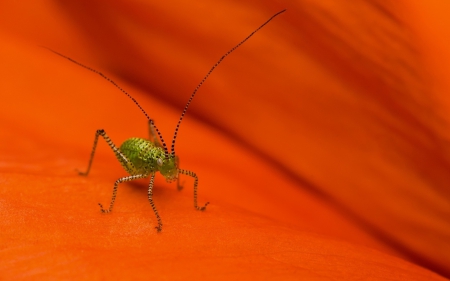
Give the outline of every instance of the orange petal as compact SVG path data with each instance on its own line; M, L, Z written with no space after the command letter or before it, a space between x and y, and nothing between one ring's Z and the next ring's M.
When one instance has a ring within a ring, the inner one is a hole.
M2 138L1 153L1 239L3 246L0 270L6 278L56 276L62 279L83 277L125 279L149 276L163 278L210 276L220 279L276 276L345 279L444 280L437 274L412 264L408 260L448 276L448 223L448 196L445 192L446 155L433 148L445 139L446 123L439 123L439 116L431 115L427 97L438 92L426 90L427 81L414 52L432 51L415 46L420 37L391 19L403 6L373 6L377 1L368 1L352 6L319 6L314 2L278 7L239 3L204 3L203 7L132 3L67 2L24 8L11 3L2 19L2 77L7 77L0 90L4 95L0 114ZM287 7L288 12L265 28L229 58L205 84L194 101L181 128L177 148L182 167L196 172L200 176L199 200L213 202L203 214L192 209L192 182L186 179L185 189L180 193L157 177L154 199L164 223L163 233L157 234L154 229L155 220L146 198L147 181L121 185L113 214L99 214L96 203L108 203L113 182L125 174L104 143L99 145L91 176L78 177L73 169L85 167L95 130L103 127L117 144L131 136L146 137L146 120L128 99L99 77L37 46L44 45L106 72L133 95L156 121L168 143L180 112L190 92L216 59L274 12Z

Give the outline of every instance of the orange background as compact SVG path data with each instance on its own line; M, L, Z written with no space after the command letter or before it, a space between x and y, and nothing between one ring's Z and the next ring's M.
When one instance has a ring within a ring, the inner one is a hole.
M189 2L99 1L38 1L31 3L4 1L0 6L1 77L0 130L0 276L4 279L182 279L285 279L306 280L337 279L444 280L450 276L450 192L449 131L450 85L446 78L450 61L447 12L450 6L442 1L400 1L388 5L383 1L203 1ZM100 77L40 47L46 46L107 74L138 100L170 143L175 124L193 88L220 57L273 14L284 8L288 9L227 58L199 90L181 126L176 146L182 167L199 174L199 203L212 202L204 213L192 209L192 181L187 177L181 193L157 175L154 199L164 224L162 233L155 233L156 220L146 197L148 180L121 185L112 214L100 215L97 203L108 205L114 180L126 175L105 143L101 140L89 178L78 177L75 170L86 167L96 129L103 128L117 145L131 136L147 137L146 119L128 98Z

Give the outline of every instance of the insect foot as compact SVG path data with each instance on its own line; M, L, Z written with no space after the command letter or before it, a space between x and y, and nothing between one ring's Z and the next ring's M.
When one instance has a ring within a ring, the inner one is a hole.
M104 209L101 203L98 203L98 204L100 207L100 211L103 213L108 213L112 210L107 209L109 210Z
M83 172L79 171L81 170L76 169L76 173L77 171L78 175L83 176L87 176L87 173Z
M200 211L204 211L209 204L209 202L206 202L204 206L202 207L200 207L196 206L196 209Z

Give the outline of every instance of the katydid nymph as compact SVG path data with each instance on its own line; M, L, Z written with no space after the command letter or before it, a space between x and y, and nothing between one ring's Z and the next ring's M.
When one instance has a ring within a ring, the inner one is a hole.
M106 209L99 203L100 209L102 213L108 213L112 211L116 197L118 186L121 183L143 178L150 178L148 189L148 198L159 225L155 227L159 233L162 229L162 221L153 201L153 189L156 172L158 172L169 182L176 180L178 188L181 189L179 182L179 175L182 174L194 178L194 208L200 211L204 210L210 202L206 202L203 206L198 206L197 199L198 176L193 172L188 170L180 169L178 165L178 157L175 152L175 147L176 139L180 125L184 117L191 102L199 89L213 71L223 60L226 57L240 46L274 18L286 10L282 10L271 17L251 33L243 40L223 55L211 68L194 90L183 110L174 131L170 153L160 132L154 122L136 100L128 93L113 81L102 73L55 51L51 51L61 56L86 69L98 74L111 83L124 94L129 97L142 112L148 120L150 139L136 138L127 139L120 147L117 147L103 129L96 130L94 142L87 168L85 172L79 172L80 175L87 176L91 168L99 137L102 137L113 151L116 157L122 166L129 175L118 179L114 184L112 196L109 207Z

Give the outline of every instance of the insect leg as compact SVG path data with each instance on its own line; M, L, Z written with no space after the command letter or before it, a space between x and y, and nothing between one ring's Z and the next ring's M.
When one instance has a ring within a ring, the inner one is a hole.
M181 183L180 182L180 178L178 175L177 180L177 190L180 191L183 189L184 181ZM177 169L179 166L179 159L177 156L176 158L177 164L176 162Z
M158 147L162 147L162 146L159 141L159 139L156 135L154 127L149 119L148 125L149 133L149 137L150 141L152 141Z
M198 207L197 202L197 193L198 179L197 175L193 172L186 170L178 169L178 172L182 174L187 175L194 178L194 207L198 210L203 211L209 203L207 201L203 207Z
M98 138L100 134L99 131L103 131L101 130L97 130L95 136L94 142L90 157L88 164L88 166L86 172L84 172L78 171L79 175L86 176L88 175L92 164L96 148L98 142Z
M118 186L119 183L130 181L141 178L144 178L148 176L147 174L142 174L140 175L134 175L121 178L117 180L114 184L113 192L112 197L110 204L109 209L104 209L102 205L102 204L99 203L100 208L102 213L107 213L111 212L116 198Z
M182 183L180 183L180 179L178 176L177 181L177 190L180 191L184 188L183 187L184 182Z
M132 166L131 162L126 158L114 144L109 137L105 132L103 129L101 129L96 131L94 142L89 161L88 166L86 172L82 172L78 171L79 175L86 176L88 175L91 168L96 148L98 141L99 136L102 136L114 152L119 161L127 166ZM128 165L125 164L128 163Z
M153 189L155 173L154 172L151 176L151 177L148 190L148 198L150 202L152 208L156 217L158 222L158 226L156 227L155 227L159 233L162 229L162 222L157 210L155 206L152 198L153 194Z

